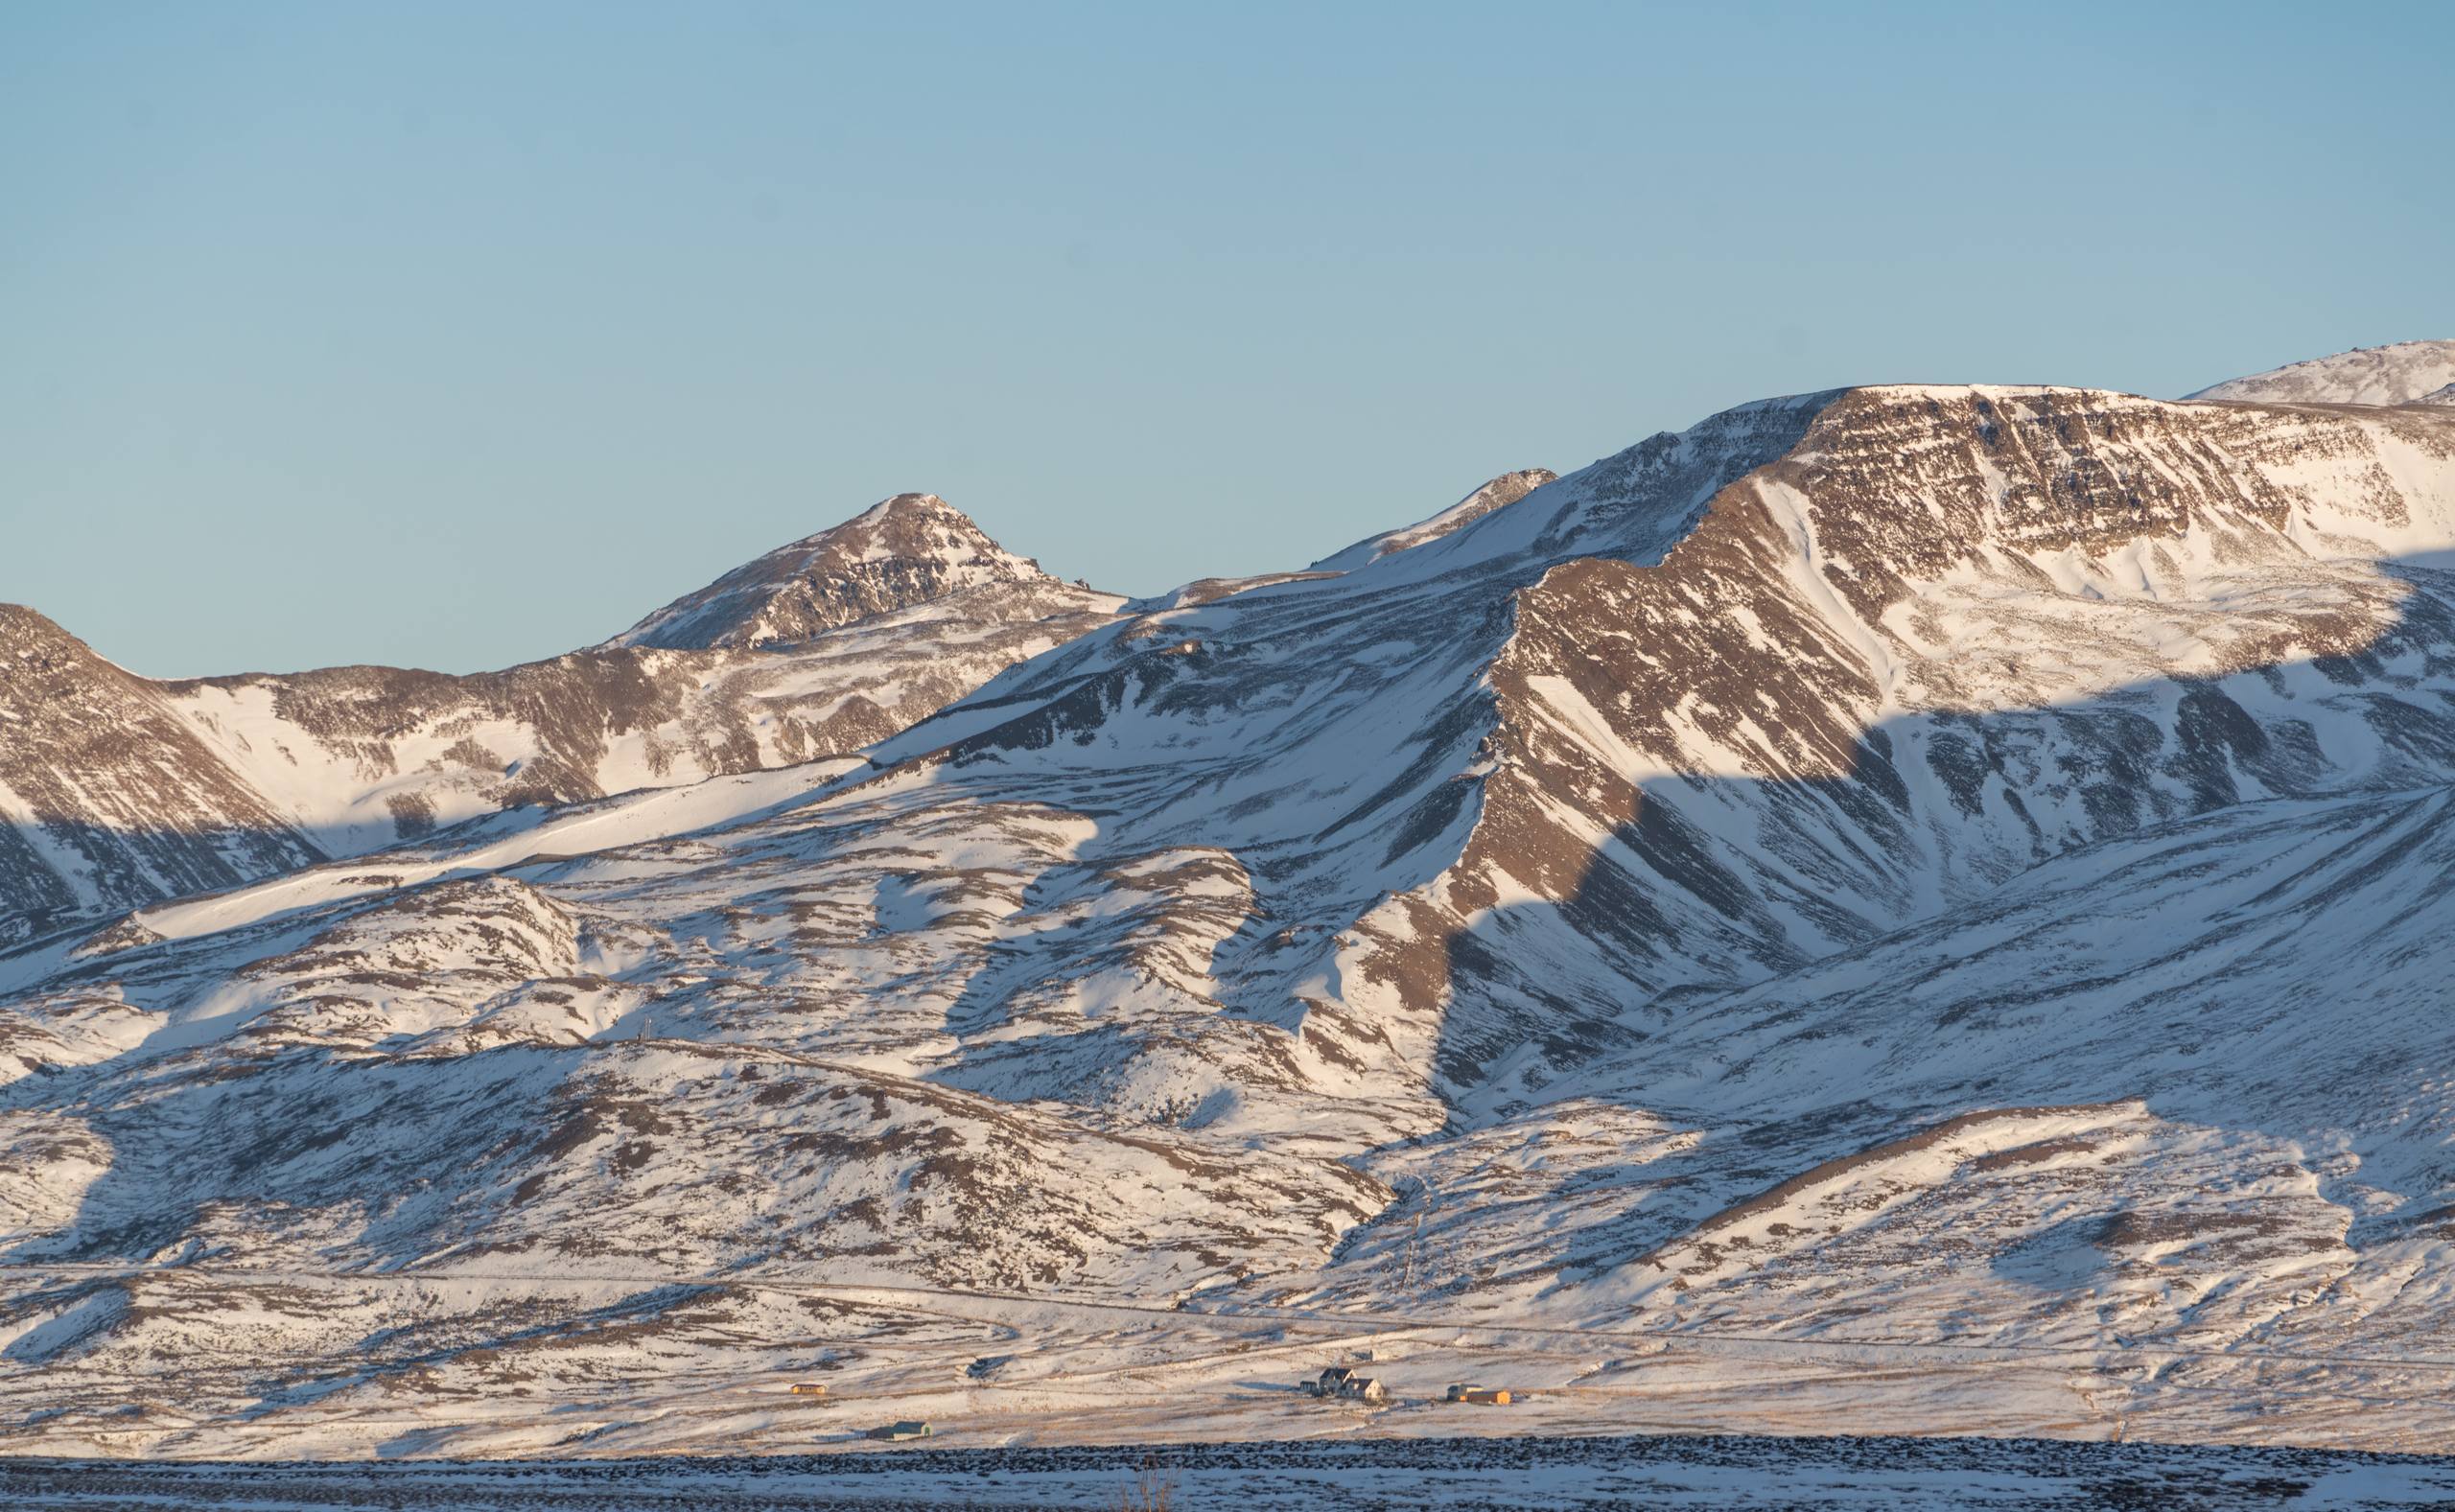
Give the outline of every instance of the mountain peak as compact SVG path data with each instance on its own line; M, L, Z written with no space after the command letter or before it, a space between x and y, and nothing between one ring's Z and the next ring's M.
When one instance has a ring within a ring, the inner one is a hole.
M910 492L891 496L852 520L805 540L815 541L862 524L876 527L893 522L931 521L951 525L978 536L985 541L989 539L970 518L939 496L924 492Z
M675 649L768 646L796 642L846 624L994 583L1035 585L1054 582L1033 561L1006 551L965 514L932 493L904 493L888 498L851 520L771 551L650 615L607 644Z
M2455 340L2419 340L2342 352L2224 382L2187 395L2186 399L2393 406L2419 403L2444 405L2455 400Z

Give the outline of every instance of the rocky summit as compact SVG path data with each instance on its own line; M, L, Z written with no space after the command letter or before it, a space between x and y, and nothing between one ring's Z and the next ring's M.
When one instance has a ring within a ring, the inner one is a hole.
M1470 1376L1535 1389L1523 1423L2186 1437L2455 1449L2439 1399L2455 1345L2455 418L2446 343L2408 343L2222 384L2188 401L1994 384L1859 387L1750 403L1566 474L1524 470L1307 568L1130 601L1052 580L931 495L905 495L737 570L595 649L477 678L368 668L161 684L117 669L30 610L0 624L0 1422L55 1454L505 1454L811 1443L778 1382L809 1376L970 1433L1308 1435L1291 1383L1328 1358L1368 1361L1402 1394Z

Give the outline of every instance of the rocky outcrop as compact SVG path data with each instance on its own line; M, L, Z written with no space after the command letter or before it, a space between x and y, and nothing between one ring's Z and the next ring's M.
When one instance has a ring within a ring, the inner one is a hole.
M994 543L967 517L932 494L904 494L891 498L846 523L778 548L650 615L608 645L694 650L727 647L771 647L800 642L853 622L966 593L992 617L1040 617L1064 610L1080 610L1079 594Z

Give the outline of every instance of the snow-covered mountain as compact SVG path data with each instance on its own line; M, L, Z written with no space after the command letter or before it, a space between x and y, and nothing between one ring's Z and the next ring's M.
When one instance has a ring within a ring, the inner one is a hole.
M499 672L463 676L368 666L178 681L147 680L117 668L32 609L0 605L0 942L73 926L79 919L373 850L521 805L571 803L628 790L851 755L977 686L999 670L1104 623L1121 599L1053 578L998 548L963 516L931 496L901 496L736 571L605 645Z
M604 798L392 849L133 913L0 955L0 1262L22 1268L0 1327L98 1422L156 1351L183 1351L191 1412L284 1413L302 1401L212 1340L250 1270L331 1284L409 1273L419 1289L273 1328L320 1413L400 1413L438 1378L497 1392L585 1359L733 1360L785 1304L649 1282L948 1288L1224 1313L1655 1331L1676 1341L1896 1338L1904 1348L2184 1352L2144 1391L2254 1402L2273 1437L2379 1375L2443 1353L2455 1200L2455 408L2396 403L2165 402L2089 389L1942 385L1855 388L1744 405L1555 478L1513 474L1433 519L1292 573L1198 585L1091 621L843 761ZM936 528L926 500L910 504L948 574L873 573L870 545L788 547L633 632L790 643L899 582L955 606L1013 565ZM828 1349L920 1372L978 1342L857 1309L828 1314ZM596 1276L620 1306L471 1291Z
M2277 403L2326 403L2372 406L2455 404L2455 340L2421 340L2350 351L2221 383L2187 396L2196 400L2233 400Z

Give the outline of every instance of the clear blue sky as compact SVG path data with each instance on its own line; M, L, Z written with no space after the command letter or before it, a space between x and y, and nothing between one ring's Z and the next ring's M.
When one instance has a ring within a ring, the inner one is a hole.
M133 669L169 676L369 660L471 671L591 643L740 561L905 489L941 492L1012 547L1121 592L1302 563L1362 535L1427 514L1503 469L1574 466L1740 400L1860 381L2040 381L2166 393L2346 346L2455 335L2455 5L2172 5L1217 7L413 4L15 3L0 22L0 598L31 602Z

